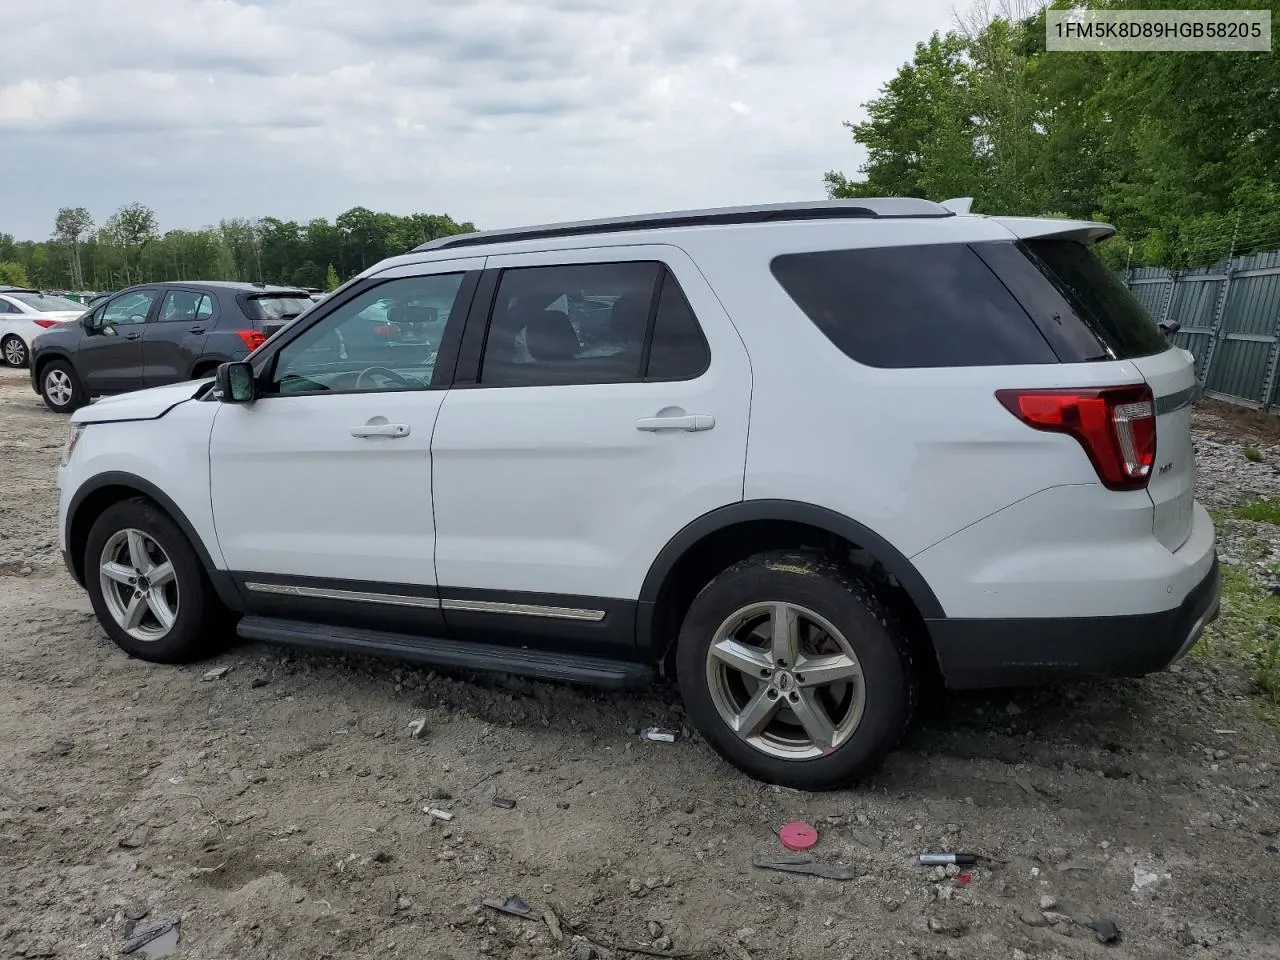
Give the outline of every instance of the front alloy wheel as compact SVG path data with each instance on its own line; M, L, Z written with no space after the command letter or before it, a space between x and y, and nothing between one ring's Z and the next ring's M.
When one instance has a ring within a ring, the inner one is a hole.
M173 564L161 546L152 538L140 530L130 528L114 533L102 548L99 564L100 583L106 608L119 628L136 640L147 643L163 640L174 626L179 612L180 594Z
M227 613L216 597L199 555L173 519L153 502L139 497L113 503L104 510L90 529L82 556L89 596L100 624L113 641L132 656L159 663L191 662L208 654L229 633Z

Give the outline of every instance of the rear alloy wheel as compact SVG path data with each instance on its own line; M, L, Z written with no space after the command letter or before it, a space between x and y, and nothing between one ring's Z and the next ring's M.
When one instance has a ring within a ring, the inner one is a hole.
M9 366L19 368L26 368L28 361L28 351L25 343L19 336L11 334L5 337L0 342L0 354Z
M154 662L179 663L198 659L210 652L217 631L227 625L222 610L196 552L176 524L154 504L141 498L114 503L104 511L90 530L83 559L87 589L98 620L114 642L131 655Z
M74 371L65 360L54 360L40 371L39 382L41 395L49 409L58 413L70 413L85 405L87 399Z
M864 679L858 657L843 634L820 615L804 606L779 601L753 604L736 611L718 629L707 651L707 683L720 719L742 739L766 755L786 759L806 759L823 756L846 742L860 723L866 701Z
M693 601L681 630L677 650L679 686L692 720L716 751L748 774L764 781L813 791L843 787L873 772L902 735L914 707L917 687L904 634L872 589L852 571L816 554L788 552L759 555L736 565L715 578Z

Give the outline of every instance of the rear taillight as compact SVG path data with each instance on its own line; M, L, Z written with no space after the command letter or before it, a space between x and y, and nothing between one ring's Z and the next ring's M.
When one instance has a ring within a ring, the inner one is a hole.
M1075 438L1087 453L1102 483L1114 491L1143 489L1149 481L1156 450L1156 420L1151 388L1145 384L1104 388L1000 390L995 395L1010 412L1034 429L1067 434Z
M254 351L267 340L267 335L260 331L240 329L236 331L238 335L250 352Z
M48 329L59 325L62 321L58 321L46 319L36 319L31 322L44 329Z

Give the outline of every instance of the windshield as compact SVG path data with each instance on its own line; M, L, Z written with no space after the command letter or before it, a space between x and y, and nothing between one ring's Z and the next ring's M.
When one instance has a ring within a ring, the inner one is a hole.
M46 312L84 312L84 305L64 297L30 293L15 293L7 295L39 311Z

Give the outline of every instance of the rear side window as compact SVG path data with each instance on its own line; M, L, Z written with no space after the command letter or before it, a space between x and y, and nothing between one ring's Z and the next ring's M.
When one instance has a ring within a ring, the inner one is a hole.
M837 348L858 363L881 368L912 368L1055 363L1059 358L1011 293L967 244L939 244L809 252L778 256L770 265L774 276L791 297Z
M510 268L502 272L484 349L479 381L482 385L498 387L625 383L646 380L682 380L698 378L709 365L709 348L695 316L675 277L660 262L637 261Z
M1156 324L1120 280L1080 242L1062 239L1028 240L1019 246L1027 253L1029 260L1069 305L1078 320L1082 321L1115 359L1128 359L1156 354L1168 349L1168 343Z

